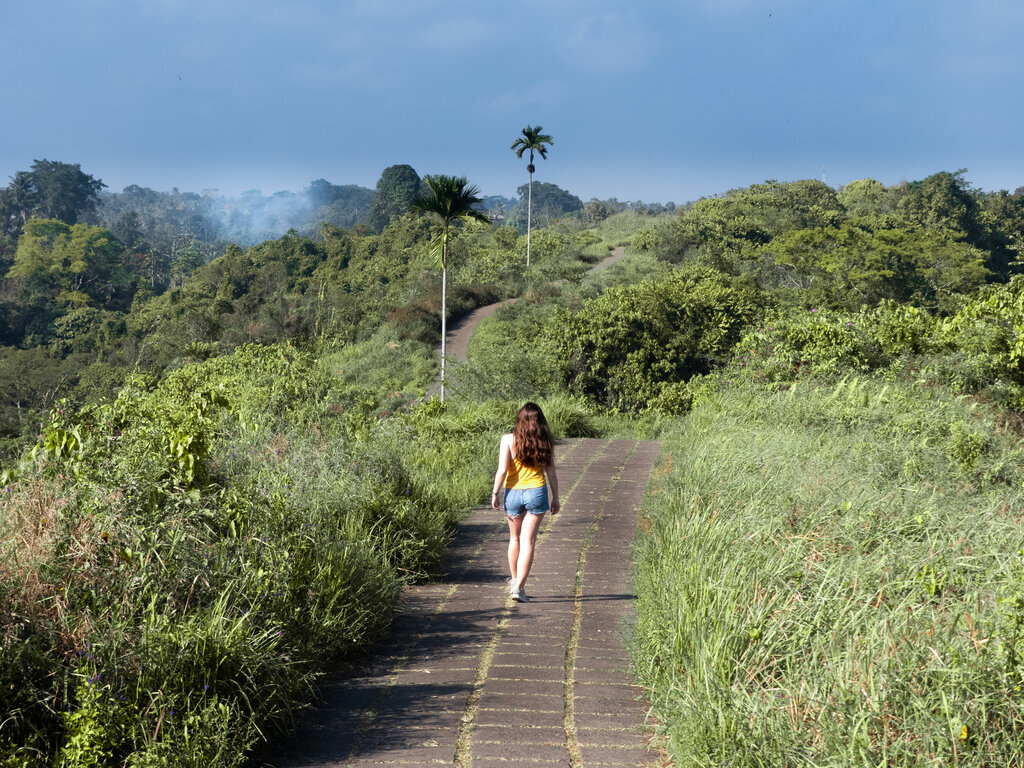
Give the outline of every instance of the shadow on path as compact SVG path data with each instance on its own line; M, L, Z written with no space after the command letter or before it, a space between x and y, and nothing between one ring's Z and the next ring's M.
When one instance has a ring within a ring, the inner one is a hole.
M646 766L661 763L662 754L650 748L651 735L645 722L647 709L633 676L621 632L631 613L635 596L630 590L630 545L643 490L661 446L633 441L571 440L558 445L559 472L564 488L562 513L545 518L530 583L531 603L512 603L505 582L507 531L503 516L487 508L472 513L453 544L445 581L408 588L391 634L362 666L323 679L320 703L305 719L296 735L264 750L250 765L268 767L456 764L466 766L518 763L559 765Z

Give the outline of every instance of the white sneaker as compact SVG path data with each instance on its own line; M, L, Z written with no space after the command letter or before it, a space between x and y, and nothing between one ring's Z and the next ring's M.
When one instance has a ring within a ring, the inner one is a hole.
M512 594L515 601L526 603L530 602L530 598L522 587L518 587Z

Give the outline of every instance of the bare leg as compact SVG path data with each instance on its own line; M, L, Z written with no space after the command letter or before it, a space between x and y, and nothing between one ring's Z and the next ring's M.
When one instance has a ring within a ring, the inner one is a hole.
M508 551L508 560L511 579L513 583L517 583L517 568L520 552L520 535L524 517L528 517L530 515L521 515L517 517L507 517L510 535Z
M529 575L533 563L535 543L544 514L528 514L523 515L525 519L520 526L517 548L519 553L514 577L520 587L523 587Z

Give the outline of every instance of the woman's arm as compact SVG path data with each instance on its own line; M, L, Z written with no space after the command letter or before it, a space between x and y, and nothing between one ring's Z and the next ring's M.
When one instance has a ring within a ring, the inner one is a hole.
M546 469L547 478L550 488L550 501L552 515L557 514L560 510L560 506L558 482L557 474L554 461Z
M507 434L502 436L499 448L499 454L498 467L495 475L491 500L491 505L493 509L501 509L501 501L500 494L505 478L507 474L511 456L511 444L512 434Z

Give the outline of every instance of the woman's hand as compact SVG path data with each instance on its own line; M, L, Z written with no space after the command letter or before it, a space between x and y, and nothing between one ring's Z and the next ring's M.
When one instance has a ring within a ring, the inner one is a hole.
M556 500L551 502L551 514L553 515L557 514L560 510L560 502Z
M498 468L494 477L493 490L491 500L491 507L494 509L501 509L499 495L504 484L511 458L511 452L512 434L506 434L501 439L499 446L499 455Z

